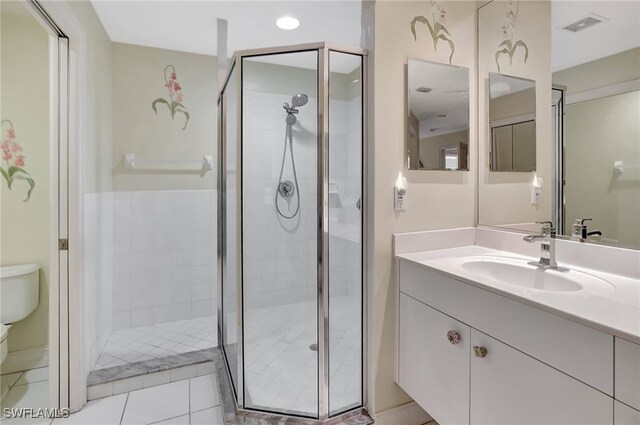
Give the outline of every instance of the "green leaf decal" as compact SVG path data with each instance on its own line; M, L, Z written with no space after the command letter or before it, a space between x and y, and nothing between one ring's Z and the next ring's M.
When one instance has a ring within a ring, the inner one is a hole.
M157 114L157 108L156 104L159 103L165 104L170 108L169 102L162 98L158 98L152 102L152 107L153 111Z
M448 30L442 23L438 22L433 17L433 26L429 19L423 16L415 16L411 22L411 32L413 35L415 40L417 41L416 24L421 23L426 25L428 29L433 42L434 49L437 53L438 42L442 40L446 41L449 45L451 53L449 57L449 62L451 65L453 56L455 52L455 45Z
M27 202L30 198L32 193L35 188L35 181L30 177L26 177L21 175L17 175L16 177L15 175L15 179L18 179L26 181L29 185L29 189L27 193L27 197L23 200L23 202Z
M11 179L11 178L6 171L2 168L0 168L0 172L1 172L3 176L6 180L8 184Z
M179 112L185 115L186 120L184 125L182 128L182 130L184 130L186 129L190 119L190 115L186 110L178 109L177 112Z
M514 54L517 47L522 46L525 50L524 64L525 62L526 64L529 54L529 50L527 46L522 40L519 40L515 42L514 45L513 50L514 48Z
M417 40L416 29L415 27L417 22L419 22L427 24L428 22L428 20L423 16L416 16L411 22L411 31L413 35L415 40Z

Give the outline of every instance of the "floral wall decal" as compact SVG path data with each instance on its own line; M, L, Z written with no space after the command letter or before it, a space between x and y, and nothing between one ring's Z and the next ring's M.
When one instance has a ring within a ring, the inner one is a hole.
M2 153L2 164L0 164L0 171L7 183L8 188L11 190L15 181L20 180L26 181L29 186L24 203L29 200L35 187L35 182L28 172L24 169L25 165L25 158L22 147L16 140L16 135L12 121L6 120L0 121L0 128L6 125L9 127L5 133L3 132L2 142L0 146Z
M449 63L451 64L455 49L455 44L453 41L449 32L445 26L446 22L446 11L436 0L429 0L429 10L431 14L431 20L424 16L415 16L411 22L411 31L414 37L414 40L417 40L416 29L416 24L419 22L427 25L429 31L432 38L435 52L437 49L438 42L441 40L448 42L450 49Z
M182 130L186 129L190 119L190 115L186 107L182 104L183 100L182 87L178 81L176 71L174 65L168 65L164 70L164 77L165 83L164 85L167 89L169 93L169 100L162 98L158 98L153 101L151 105L154 112L157 114L157 104L159 103L167 105L171 114L172 119L175 119L176 112L185 115L185 122Z
M509 58L509 64L512 65L513 57L517 50L520 46L524 48L525 55L524 58L524 63L526 63L529 55L529 50L525 42L521 40L513 41L519 10L519 0L515 0L515 10L514 8L514 0L509 0L508 5L508 9L506 13L505 23L502 27L504 41L499 44L498 49L495 54L495 60L498 68L498 72L500 72L500 66L499 59L502 54L506 54Z

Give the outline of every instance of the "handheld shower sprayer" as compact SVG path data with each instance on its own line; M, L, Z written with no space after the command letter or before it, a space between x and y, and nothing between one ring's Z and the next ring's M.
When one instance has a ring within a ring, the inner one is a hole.
M291 104L284 102L283 107L287 114L286 118L285 143L279 180L276 192L275 201L276 209L279 215L286 219L294 218L298 214L300 206L300 195L293 151L293 136L292 127L297 121L296 116L299 112L298 108L307 104L309 99L307 95L300 93L292 97ZM296 195L296 205L295 210L292 215L287 215L282 212L278 203L279 196L286 200L290 199ZM283 182L283 175L286 158L287 145L289 146L294 182L287 180Z

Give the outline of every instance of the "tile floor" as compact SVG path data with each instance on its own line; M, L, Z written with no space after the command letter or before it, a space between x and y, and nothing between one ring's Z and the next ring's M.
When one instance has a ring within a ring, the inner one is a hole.
M2 409L9 408L37 408L49 406L49 367L44 367L30 370L2 375L0 379L2 387L8 387L8 391L1 401L1 405ZM23 420L5 419L2 415L0 421L3 425L22 424L38 424L39 420Z
M245 362L246 384L251 406L311 414L317 412L317 352L310 349L310 345L317 343L317 315L315 302L305 302L245 311ZM361 360L360 313L359 300L346 296L331 298L330 337L330 409L337 410L360 403L361 393L360 364Z
M95 370L158 358L209 348L217 346L216 316L209 316L195 319L170 322L148 326L114 331L110 336L93 370Z
M72 414L69 418L48 420L3 420L2 424L65 425L145 425L149 424L178 425L223 425L222 413L216 374L207 375L153 387L91 401L79 412Z

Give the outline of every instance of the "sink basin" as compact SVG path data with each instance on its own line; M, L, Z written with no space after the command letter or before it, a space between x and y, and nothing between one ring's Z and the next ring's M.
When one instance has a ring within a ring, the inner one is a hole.
M613 286L608 282L593 275L575 270L561 271L546 269L540 269L527 263L527 260L514 258L485 256L471 256L454 259L454 262L467 272L475 276L485 278L501 284L506 284L534 290L556 292L573 292L585 289L599 290L613 290Z

